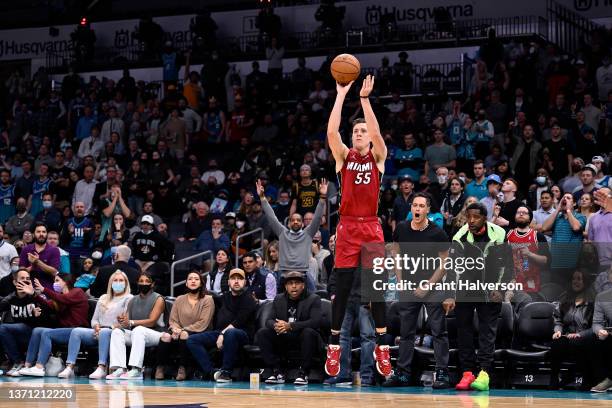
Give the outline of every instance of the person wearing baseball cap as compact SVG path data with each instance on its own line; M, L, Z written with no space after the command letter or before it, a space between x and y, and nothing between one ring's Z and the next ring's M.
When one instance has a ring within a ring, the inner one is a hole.
M212 378L219 383L228 383L232 381L231 374L233 369L239 358L242 347L250 343L254 333L255 316L258 304L249 291L244 290L247 284L245 271L239 268L235 268L229 271L228 283L230 291L224 294L216 317L216 321L213 329L200 333L190 335L187 341L187 346L198 364L206 379ZM222 356L222 368L214 373L209 353L210 349L218 349Z
M399 192L393 203L393 212L392 229L395 230L396 225L400 222L406 219L411 208L413 194L414 182L410 175L403 175L397 178Z
M601 156L594 156L591 162L597 169L597 173L596 177L595 182L603 187L610 187L610 175L607 175L607 167L605 163L605 159Z
M321 300L319 296L306 292L304 272L290 271L284 275L284 283L285 291L274 298L272 312L264 327L259 329L255 337L255 342L260 346L263 360L267 364L266 368L272 371L268 377L264 376L266 384L283 384L285 380L285 375L281 368L281 362L288 349L295 349L300 350L300 364L297 377L294 382L295 385L308 385L308 374L312 365L313 358L317 353L317 348L322 340L319 332L321 311Z
M154 226L154 218L150 215L142 215L140 222L140 231L135 234L132 240L131 245L133 252L133 256L137 264L142 267L142 265L148 262L156 262L164 260L168 260L168 247L167 240L161 236Z
M501 180L499 176L495 174L490 174L486 179L486 183L487 187L488 195L479 201L486 207L487 211L487 219L489 222L493 218L494 206L498 203L501 184Z
M595 179L598 173L598 169L594 164L590 163L584 166L581 171L579 176L580 176L581 185L572 192L573 197L575 203L580 203L581 196L585 193L592 193L598 190L601 186L596 183Z

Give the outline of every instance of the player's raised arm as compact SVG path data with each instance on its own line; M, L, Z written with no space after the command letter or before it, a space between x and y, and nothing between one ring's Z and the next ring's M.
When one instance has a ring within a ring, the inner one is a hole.
M368 75L364 78L360 94L360 98L368 132L370 136L373 145L372 152L378 164L383 164L387 156L387 148L380 131L379 125L369 100L369 96L373 89L374 83L374 78L372 75Z
M342 106L348 92L353 82L348 83L350 84L344 85L337 84L337 94L333 108L329 118L327 132L328 144L334 157L336 164L336 171L340 171L348 153L349 149L342 141L339 131L341 120Z

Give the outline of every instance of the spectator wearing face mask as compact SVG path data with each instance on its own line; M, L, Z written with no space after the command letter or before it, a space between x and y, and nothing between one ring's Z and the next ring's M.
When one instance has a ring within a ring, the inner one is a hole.
M56 231L60 230L61 219L61 215L59 211L55 208L53 196L50 192L47 192L42 194L42 210L35 215L34 222L41 222L45 224L49 230L53 230Z
M5 225L5 231L9 236L13 240L17 238L21 238L22 234L29 229L34 222L34 217L28 212L26 199L22 198L18 198L16 205L16 214L9 218Z

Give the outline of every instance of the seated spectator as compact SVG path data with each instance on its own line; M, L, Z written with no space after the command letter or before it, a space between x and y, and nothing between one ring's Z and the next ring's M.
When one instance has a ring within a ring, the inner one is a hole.
M76 289L77 288L81 289L85 292L88 292L90 288L93 284L99 272L99 267L93 265L93 261L90 265L88 262L88 266L89 270L85 271L85 264L82 272L76 280L74 285ZM92 261L92 258L87 258L82 262Z
M87 256L91 253L92 243L94 232L94 224L85 214L85 203L78 201L73 204L74 212L74 216L68 219L62 231L61 241L63 245L69 253L73 263L80 261L81 257Z
M19 269L9 275L13 281L14 292L0 300L0 312L7 312L11 319L11 322L3 322L0 326L0 342L12 366L6 375L13 377L20 376L19 372L24 366L25 356L22 350L27 347L34 328L43 326L49 323L50 317L50 310L45 302L35 296L29 272L25 269Z
M106 293L99 298L91 321L91 328L76 328L71 332L68 347L68 355L66 361L66 368L57 377L62 378L69 378L74 376L74 368L81 344L88 346L98 345L98 366L94 372L89 375L89 379L103 379L107 374L107 370L110 342L112 330L120 327L117 318L126 313L128 303L132 298L130 284L125 273L118 269L109 279Z
M586 390L595 384L592 377L595 364L593 358L597 359L591 349L595 337L591 329L595 297L590 284L587 274L577 269L573 274L568 290L562 294L556 306L554 317L555 321L554 333L552 337L553 341L551 345L551 372L550 385L552 389L558 389L559 383L559 374L561 362L570 357L579 357L574 359L577 363L583 376L582 388Z
M14 256L16 257L11 258L9 264L10 270L9 274L5 276L0 279L0 298L6 297L15 292L14 278L13 274L17 272L20 269L19 264L20 259L19 256Z
M232 269L229 274L229 283L230 291L224 294L221 306L216 318L214 329L197 334L190 335L187 340L187 346L204 374L204 379L214 378L215 382L224 383L232 382L231 373L238 360L239 352L244 345L248 344L253 335L257 302L248 291L244 290L246 286L246 273L240 269ZM222 368L214 373L208 350L214 348L222 353Z
M123 379L133 380L138 379L143 379L142 371L145 351L146 347L155 346L159 343L164 327L163 315L165 308L165 303L163 297L154 291L156 283L148 273L142 273L138 279L138 288L139 294L130 300L125 313L117 317L118 326L112 330L110 346L110 373L105 378L110 380ZM126 365L126 346L131 346L129 363ZM128 365L133 368L128 371Z
M317 295L308 293L305 289L305 278L302 272L293 271L286 274L285 279L285 292L276 296L273 302L272 313L264 328L259 329L254 340L260 346L263 359L268 369L272 369L272 375L266 378L265 382L271 384L281 384L285 382L286 375L281 369L281 358L286 356L287 352L290 348L298 348L300 352L300 364L298 368L298 375L293 384L298 385L307 385L309 372L314 358L319 350L322 343L322 339L320 334L321 300Z
M26 199L22 198L18 198L16 202L16 211L15 215L11 216L8 220L5 225L5 231L9 236L11 240L14 240L21 237L25 231L29 230L34 222L34 217L28 212Z
M228 282L229 276L229 272L232 268L231 256L227 249L220 249L216 252L215 261L211 270L207 276L206 285L207 291L216 295L220 295L229 292L229 286Z
M179 366L175 381L184 381L187 376L186 368L190 366L191 356L187 348L187 341L190 335L201 333L209 329L212 324L215 307L214 299L207 292L201 275L196 272L190 272L186 279L186 294L177 297L173 305L169 320L169 329L167 333L163 333L157 351L157 367L155 373L155 380L163 380L165 376L165 367L172 363L172 357L177 351Z
M262 271L257 264L257 255L253 250L242 257L242 262L243 269L246 274L246 291L250 293L259 303L266 300L273 300L277 293L277 289L275 275L266 271Z
M47 238L47 244L58 249L60 253L60 265L58 269L59 273L67 274L71 274L71 267L70 256L68 252L58 246L59 244L59 234L55 231L48 231Z
M215 217L212 221L210 230L206 230L202 232L194 243L193 248L197 251L208 251L215 252L221 249L229 249L230 243L229 236L223 232L223 222L221 218Z
M74 281L74 275L56 274L52 289L46 288L36 279L34 279L34 291L38 300L46 303L48 308L55 312L58 324L58 328L38 327L33 330L29 343L24 367L18 372L21 376L45 377L45 366L52 352L52 343L68 344L71 332L76 327L88 327L88 299L82 290L73 287Z
M234 227L231 233L230 246L231 253L236 254L234 253L238 252L238 256L243 256L253 248L253 236L249 235L242 237L238 244L238 237L250 231L251 229L248 223L248 219L246 215L242 213L236 214L236 219Z
M595 347L591 350L595 356L593 370L593 377L595 381L601 381L590 390L593 392L603 393L612 388L612 336L610 332L612 325L612 289L598 294L595 300L592 329L596 339L593 344Z
M201 201L197 203L196 202L194 210L195 214L191 215L189 219L185 224L185 231L183 237L179 238L180 241L188 240L189 241L193 241L197 239L203 231L210 229L212 221L212 217L209 206L205 202Z

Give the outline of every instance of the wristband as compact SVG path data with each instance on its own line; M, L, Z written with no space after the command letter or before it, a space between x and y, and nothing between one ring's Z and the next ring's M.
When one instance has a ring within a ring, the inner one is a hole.
M365 99L369 99L369 96L361 96L360 94L360 98Z

